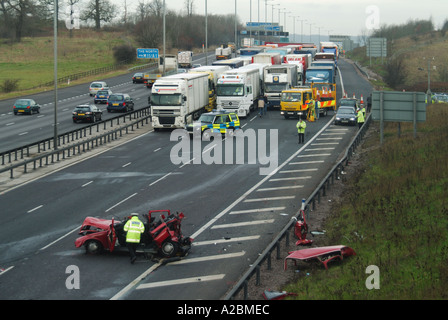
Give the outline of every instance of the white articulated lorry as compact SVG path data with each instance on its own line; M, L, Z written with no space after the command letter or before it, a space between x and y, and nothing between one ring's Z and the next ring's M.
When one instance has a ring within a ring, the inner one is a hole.
M239 117L245 117L249 114L251 109L255 108L258 100L262 94L262 84L260 80L260 73L259 66L252 64L236 69L234 69L224 72L218 80L217 87L217 107L236 112Z
M216 108L216 88L218 80L221 76L222 73L226 71L232 69L226 65L219 66L213 65L211 66L203 66L195 68L189 70L189 73L207 73L209 81L209 105L206 109L207 111L211 111Z
M189 51L181 51L183 52L178 52L178 66L181 68L191 68L193 64L193 52Z
M156 81L152 88L150 100L151 102L151 114L154 129L167 128L183 128L188 124L199 118L199 117L205 110L209 103L209 82L207 73L182 73L160 78Z
M275 65L269 66L265 69L264 80L264 93L267 98L269 107L280 107L280 98L282 90L287 90L298 85L298 80L297 65L293 64L284 64L280 65Z

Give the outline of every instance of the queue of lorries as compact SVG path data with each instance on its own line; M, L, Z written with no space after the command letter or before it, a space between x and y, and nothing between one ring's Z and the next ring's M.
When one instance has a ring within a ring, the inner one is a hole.
M246 47L239 50L239 55L235 58L222 49L233 49L223 46L216 51L217 59L211 65L194 67L192 51L182 51L175 55L166 54L157 67L150 72L136 73L132 79L133 83L143 83L151 92L148 98L148 103L151 107L151 114L154 129L167 128L184 128L199 118L201 114L216 109L234 113L239 117L247 117L252 110L256 109L259 99L266 98L268 107L279 110L285 118L309 116L310 110L317 106L316 111L325 116L328 110L336 110L336 75L338 55L338 46L333 43L320 43L320 53L314 44L298 43L268 43L263 46ZM94 97L95 104L103 102L107 104L107 111L131 111L134 107L134 103L129 95L122 93L112 93L105 81L94 81L89 88L89 94ZM73 113L73 121L81 120L84 115L86 120L95 121L102 118L99 114L96 118L93 111L84 114L76 109Z
M169 128L184 128L199 118L202 113L216 109L234 113L243 118L256 108L259 99L267 98L268 107L278 109L285 118L308 116L311 106L324 116L328 110L336 110L336 75L338 55L338 46L332 43L321 43L321 48L326 52L319 52L314 44L290 43L267 43L263 46L240 48L238 57L234 58L229 55L222 55L224 47L216 51L217 60L210 65L190 68L186 72L178 73L176 68L192 66L192 52L181 52L177 55L166 55L165 66L143 76L145 84L151 91L148 101L151 106L152 121L154 129Z

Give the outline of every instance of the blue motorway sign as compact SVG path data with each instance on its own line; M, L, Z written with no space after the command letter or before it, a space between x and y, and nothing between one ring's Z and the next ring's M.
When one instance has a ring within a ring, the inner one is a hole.
M137 51L137 58L142 59L158 59L159 57L159 51L158 49L144 48L138 48Z

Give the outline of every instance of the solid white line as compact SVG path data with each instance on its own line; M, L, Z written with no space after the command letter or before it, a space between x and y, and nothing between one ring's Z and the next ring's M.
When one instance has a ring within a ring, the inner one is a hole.
M294 199L296 197L294 196L281 196L279 197L267 197L263 198L247 199L243 201L246 202L252 202L267 201L284 200L290 199Z
M289 170L285 170L278 172L281 173L294 173L305 172L318 171L318 168L313 168L309 169L305 169Z
M105 211L106 212L107 212L111 210L119 205L133 197L139 193L135 193L130 196L124 199L116 204Z
M340 137L334 137L330 138L318 138L315 140L341 140L344 138Z
M293 186L289 186L279 187L265 188L261 188L256 191L258 192L265 191L269 191L284 190L296 188L302 188L305 186L301 185L297 185Z
M154 152L156 152L162 149L163 148L158 148L153 151Z
M124 168L130 165L132 162L130 162L125 164L121 167Z
M144 278L158 268L163 263L164 259L158 262L160 263L155 264L148 269L143 273L140 275L130 283L124 288L111 298L110 300L117 300L119 299L136 285Z
M312 146L323 145L337 145L340 143L336 142L325 142L321 143L315 143L311 144Z
M323 160L317 160L315 161L308 161L296 162L292 162L288 164L290 165L296 165L311 164L322 163L325 161Z
M325 136L330 136L341 135L345 135L346 133L344 132L342 133L323 133L320 135Z
M220 239L204 241L194 242L193 241L192 246L210 245L212 244L214 245L219 244L233 242L237 242L253 240L258 240L260 237L260 235L256 235L252 236L240 237L225 239Z
M76 228L64 235L52 242L38 250L40 251L44 250L52 245L66 237L72 233L79 230L81 228L79 227Z
M167 174L155 181L150 184L149 186L151 186L164 179L170 175L171 175L171 172Z
M316 151L329 150L333 150L336 148L334 147L329 147L327 148L314 148L304 150L306 151Z
M163 281L151 283L143 284L139 285L136 289L146 289L164 286L176 285L181 284L186 284L191 283L208 281L219 280L223 279L225 276L225 274L217 274L219 275L205 276L193 277L174 280Z
M232 211L228 214L242 214L249 213L264 212L280 210L283 210L287 207L271 207L269 208L259 208L243 210Z
M212 226L211 229L218 229L225 228L238 227L252 225L264 224L269 223L273 223L274 221L274 219L269 219L265 220L261 220L251 221L236 223L224 224Z
M325 154L319 154L305 155L301 155L297 156L297 158L308 157L312 157L325 156L329 156L332 154L328 153L323 153Z
M309 179L312 177L310 176L306 176L304 177L290 177L280 178L270 179L269 182L281 181L294 180L302 180Z
M14 268L14 266L11 266L7 268L0 272L0 276L4 274L10 270Z
M84 187L94 182L92 181L90 181L86 183L81 186Z
M40 205L26 212L29 213L30 213L39 209L43 207L43 205Z
M28 134L28 132L23 132L18 135L20 136Z
M241 257L241 256L245 255L245 251L240 252L232 253L216 255L200 257L188 259L185 259L169 263L169 265L173 265L182 264L192 263L208 261L221 259L225 259L237 257Z

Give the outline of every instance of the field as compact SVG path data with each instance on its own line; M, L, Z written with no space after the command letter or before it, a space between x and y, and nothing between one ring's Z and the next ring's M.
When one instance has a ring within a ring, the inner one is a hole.
M0 99L32 92L28 91L23 92L44 83L52 81L54 77L54 71L53 36L47 37L24 38L21 43L9 44L0 43L0 67L2 71L0 75L0 86L7 79L18 79L18 93L6 94L0 92ZM58 36L58 78L103 67L114 65L113 48L121 44L130 43L134 45L132 38L128 37L122 33L114 32L97 32L90 30L76 30L73 38L69 38L68 32L60 32ZM107 76L111 76L126 72L131 65L127 65ZM137 60L134 65L146 63ZM90 81L91 79L86 78L81 81ZM41 88L33 91L35 92L44 90Z
M326 271L320 265L309 270L310 276L299 277L298 282L288 285L284 290L298 293L297 299L325 299L382 300L447 299L448 281L448 104L433 104L427 108L427 122L418 125L417 139L413 137L413 125L401 123L402 135L397 137L397 123L390 123L385 126L385 138L382 147L379 140L379 123L372 123L370 130L374 131L357 152L361 154L361 166L357 168L343 192L344 196L333 207L332 214L325 223L327 245L342 244L352 247L358 254L332 266ZM370 273L366 274L366 268L372 264L379 268L379 289L366 289L366 281Z

